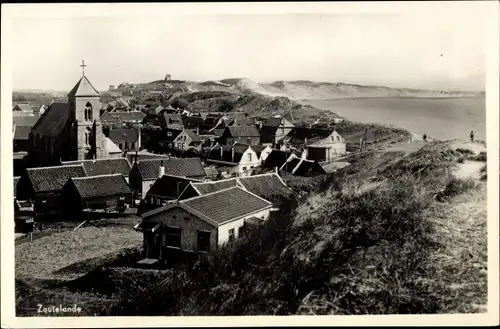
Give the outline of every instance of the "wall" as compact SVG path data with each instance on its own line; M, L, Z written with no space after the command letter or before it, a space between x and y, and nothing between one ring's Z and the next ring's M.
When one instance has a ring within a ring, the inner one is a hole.
M260 218L264 220L269 220L270 210L268 209L244 217L235 221L224 224L218 227L218 245L221 245L229 241L229 230L235 228L235 236L236 240L239 237L240 229L244 224L244 220L248 218L255 217Z
M57 192L52 192L38 193L35 195L33 205L34 203L34 210L36 214L55 214L61 212L61 202L60 191L55 191Z
M147 219L155 222L160 223L164 226L169 226L181 228L181 249L185 251L197 251L198 230L207 231L211 231L210 242L210 250L216 250L218 240L216 227L193 215L187 212L180 207L176 207L154 216ZM166 246L166 237L165 233L162 233L162 241L161 245Z
M156 180L156 179L154 180L146 180L142 182L141 187L142 199L144 199L147 193Z
M248 148L243 154L239 164L238 165L235 169L235 172L239 175L247 175L251 174L252 170L260 165L260 162L258 157L255 151L254 151L250 148ZM251 161L248 160L248 155L251 154ZM247 168L245 169L242 168Z

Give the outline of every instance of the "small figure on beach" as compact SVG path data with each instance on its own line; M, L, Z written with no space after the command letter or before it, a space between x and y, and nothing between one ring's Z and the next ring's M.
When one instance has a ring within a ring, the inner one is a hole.
M426 142L427 142L427 136L425 132L423 135L423 141Z
M360 140L360 151L366 151L367 147L366 143L367 139L368 126L367 128L366 126L364 132L363 136Z
M474 133L472 129L470 132L470 141L473 142L474 142Z

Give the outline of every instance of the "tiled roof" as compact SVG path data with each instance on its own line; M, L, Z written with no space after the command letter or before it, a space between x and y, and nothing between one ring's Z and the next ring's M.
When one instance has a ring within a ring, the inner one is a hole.
M202 141L199 135L194 132L190 130L185 130L186 134L192 139L192 142L200 142Z
M200 214L216 224L220 224L246 216L272 207L271 203L261 198L250 193L239 187L234 187L213 193L184 200L179 203L193 211Z
M165 175L160 178L156 180L149 190L146 195L149 196L158 196L171 199L177 199L182 193L187 186L192 182L197 182L197 180L190 179L183 177L172 176L168 175Z
M256 153L259 158L260 158L260 156L262 152L266 147L267 146L259 145L252 145L251 147Z
M194 116L182 116L182 121L184 128L188 129L197 128L202 128L204 125L204 121L202 117Z
M75 161L63 162L62 165L70 165L81 164L83 165L88 176L106 175L113 174L120 174L124 175L128 177L130 172L131 166L129 162L126 158L114 158L109 159L82 160Z
M142 122L146 116L143 112L139 111L117 111L113 112L106 112L102 114L100 118L104 123L109 122Z
M239 163L242 157L244 152L250 147L245 144L240 144L238 143L233 146L231 145L222 145L224 146L217 145L210 151L208 155L208 159L212 160L228 162L233 163ZM234 158L233 155L233 147L234 149ZM222 149L222 155L221 152L221 147Z
M287 136L291 138L291 143L300 144L305 143L307 138L307 145L310 145L331 135L335 131L332 129L317 129L313 128L295 127L290 132Z
M283 165L280 169L285 171L289 173L292 173L297 166L301 161L301 158L300 158L296 156L292 156L290 160L284 164Z
M263 143L274 143L275 141L276 132L278 128L277 127L269 126L264 127L264 125L260 130L260 142Z
M239 184L247 190L267 200L271 201L278 198L284 197L288 197L294 195L294 193L281 179L275 172L270 174L265 174L238 178Z
M230 126L226 128L226 129L232 137L260 137L260 136L259 132L255 126Z
M297 176L304 176L310 172L313 173L320 174L324 174L326 173L322 167L321 167L317 161L307 160L302 160L298 165L293 174Z
M17 126L17 124L15 128L14 139L17 140L29 140L29 136L31 131L31 127L29 126Z
M126 128L117 128L115 129L110 129L109 134L109 138L114 142L128 141L129 142L135 142L138 140L139 136L139 131L138 129Z
M33 186L34 192L45 192L61 190L65 183L72 177L86 177L87 175L83 165L80 164L76 165L67 165L50 167L34 168L27 168L27 174Z
M237 181L234 177L230 179L226 179L218 181L209 182L197 183L193 183L191 184L198 193L199 195L203 195L215 192L229 188L237 186Z
M247 118L243 118L241 119L234 119L232 123L229 125L234 126L255 126L255 122L251 119Z
M169 159L161 159L143 160L138 163L139 171L143 180L148 180L158 178L159 170L162 161L165 168L165 174L184 177L204 177L205 173L200 158L171 158Z
M36 116L13 116L13 124L15 124L17 126L29 126L30 128L34 126L38 120L39 118Z
M48 108L41 116L33 127L32 132L46 136L58 136L65 127L70 119L70 112L68 103L59 103L53 102Z
M279 168L285 163L292 153L293 152L288 152L277 150L272 150L272 151L269 155L264 162L262 166L264 168L273 168L277 167Z
M265 119L262 124L263 127L272 127L277 129L281 124L282 120L281 118L267 118L269 119Z
M204 169L206 176L217 176L219 173L215 166L207 166L209 167L205 167Z
M178 114L173 114L165 113L163 117L166 125L168 128L173 129L181 130L184 128L182 116Z
M68 96L77 96L75 97L84 96L89 96L93 97L94 96L98 97L100 93L96 90L85 76L83 76L77 83L69 93Z
M109 196L120 195L127 194L132 192L125 179L122 175L118 174L114 174L112 175L105 175L88 177L72 178L71 181L74 185L82 198L89 198Z
M214 129L213 131L214 135L219 137L222 136L225 130L226 129Z
M16 107L20 110L24 112L33 112L33 109L31 105L26 103L22 103L20 104L16 104L13 109L13 111Z

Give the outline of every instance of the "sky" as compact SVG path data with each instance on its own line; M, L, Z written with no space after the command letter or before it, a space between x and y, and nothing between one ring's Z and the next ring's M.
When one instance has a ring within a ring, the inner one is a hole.
M138 83L162 79L169 72L173 79L201 81L243 77L259 82L270 82L278 80L304 80L433 89L484 90L485 40L485 11L464 5L432 7L427 4L416 9L380 11L376 13L351 10L342 12L333 10L301 12L258 11L247 14L237 13L223 14L213 10L203 15L175 11L167 4L152 7L142 6L134 13L129 10L126 15L115 15L111 10L105 15L80 15L75 11L68 15L45 11L12 20L12 89L32 89L69 90L81 76L80 61L85 60L87 76L97 89L106 90L110 84L117 85L122 82Z

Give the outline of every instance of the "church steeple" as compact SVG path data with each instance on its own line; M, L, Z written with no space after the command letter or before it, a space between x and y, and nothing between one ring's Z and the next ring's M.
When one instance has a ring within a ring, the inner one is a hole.
M84 69L86 66L82 60L82 76L80 79L68 94L68 101L72 117L75 123L75 141L77 148L77 159L81 160L89 158L102 158L104 155L104 138L99 117L101 108L100 95L90 82L85 75Z

